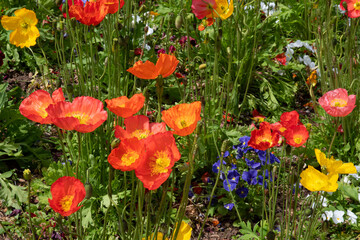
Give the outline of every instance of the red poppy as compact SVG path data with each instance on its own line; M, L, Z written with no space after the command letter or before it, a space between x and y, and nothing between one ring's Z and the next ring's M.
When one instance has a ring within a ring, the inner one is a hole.
M52 98L49 93L43 90L37 90L31 94L21 102L19 109L20 113L24 116L30 120L43 124L52 124L51 118L46 110L48 106L60 102L65 101L62 89L60 88L53 92Z
M48 199L51 208L56 212L57 212L63 216L68 216L77 211L82 207L77 205L85 198L86 193L85 188L81 181L73 177L68 176L64 176L56 180L51 186L50 190L52 195L52 199Z
M202 19L205 17L211 17L213 14L213 9L216 8L216 1L214 0L194 0L192 1L192 5L191 7L193 12L198 19Z
M289 145L295 147L299 147L303 145L307 140L309 138L309 134L305 126L303 125L295 125L288 128L287 129L284 133L284 136L286 140Z
M149 119L147 116L141 115L137 115L132 117L127 118L124 120L124 124L126 128L126 130L119 126L115 126L115 137L119 138L121 140L135 137L140 140L148 137L155 134L163 132L166 132L166 126L164 122L160 123L149 123Z
M354 95L349 95L348 97L348 93L347 90L342 88L338 88L338 89L333 90L326 93L318 100L319 103L329 115L336 117L342 117L346 116L352 112L356 105L355 106L356 100L356 96Z
M275 58L278 62L278 63L282 65L286 65L286 57L285 53L280 53L282 54L278 54Z
M131 116L135 114L143 107L145 100L145 98L141 92L140 94L136 94L134 95L129 99L125 96L123 96L108 100L107 98L105 101L107 104L107 108L112 112L118 116L125 118L131 117Z
M301 124L301 121L299 119L299 115L297 111L293 111L289 112L284 112L280 117L280 124L286 128L288 128L295 125Z
M68 4L69 8L73 5L74 2L74 5L83 6L84 6L84 4L82 0L68 0ZM69 17L71 18L75 17L69 10ZM63 12L63 4L61 4L59 8L61 12L62 10ZM64 12L63 13L64 18L68 17L66 15L66 11Z
M154 190L160 187L168 178L176 161L178 161L181 156L175 143L175 140L171 132L168 131L164 133L160 133L150 136L145 140L144 144L146 148L146 153L144 161L135 170L135 174L148 190Z
M132 67L126 70L131 73L137 77L143 79L156 79L160 74L164 78L165 78L171 75L175 70L179 62L176 57L171 55L165 54L162 53L157 61L156 65L155 66L153 62L147 61L144 63L141 61L136 62L133 67Z
M263 150L267 150L267 149L275 146L279 142L280 136L277 131L272 131L269 123L267 122L262 122L261 124L260 122L260 126L259 130L253 130L251 133L251 137L248 143L248 145L254 148L254 149Z
M170 128L174 129L174 134L181 136L186 136L192 133L195 129L199 120L201 120L200 114L201 112L201 101L197 101L190 104L179 104L167 110L162 111L162 119Z
M252 113L253 117L252 119L256 122L261 122L259 123L263 122L266 117L261 114L255 109L254 109Z
M351 18L356 18L360 17L360 0L341 0L340 5L341 10L346 10L343 5L344 2L346 2L347 6L347 10L346 14Z
M112 14L117 12L119 8L119 1L117 0L94 0L90 1L86 1L85 6L81 5L74 5L70 6L69 11L69 15L71 15L77 19L75 20L77 20L83 24L96 26L97 25L104 19L107 14ZM124 1L122 0L120 4L120 8L124 5Z
M103 108L103 104L101 101L91 97L85 96L74 98L73 103L69 102L59 102L56 104L49 106L46 110L51 117L54 124L60 128L67 130L75 130L79 132L85 133L94 131L98 127L107 119L107 112Z
M108 157L108 161L112 166L114 168L123 171L130 171L136 169L141 163L144 156L144 148L142 142L136 138L133 138L129 139L125 139L121 141L119 146L111 151L110 155Z
M277 123L270 124L271 129L278 132L280 135L284 135L283 134L286 130L286 128L279 122L275 122Z

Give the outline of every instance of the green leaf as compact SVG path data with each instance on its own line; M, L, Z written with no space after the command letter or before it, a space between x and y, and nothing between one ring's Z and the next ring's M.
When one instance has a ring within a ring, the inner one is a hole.
M0 84L0 112L4 105L7 100L6 87L7 89L8 83L3 83L5 84Z
M341 182L339 182L339 189L338 187L339 191L340 191L345 195L356 201L359 201L357 188L356 187L351 185L347 185Z
M92 218L92 212L91 212L93 201L87 201L85 205L83 206L81 212L82 210L82 225L85 229L86 228L90 225L94 226L94 220Z
M0 174L0 178L7 178L11 177L14 171L15 170L10 170L10 171Z

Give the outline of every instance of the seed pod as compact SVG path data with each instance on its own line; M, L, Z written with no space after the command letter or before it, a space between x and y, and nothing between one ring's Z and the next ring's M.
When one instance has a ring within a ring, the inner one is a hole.
M86 199L90 199L92 195L93 189L91 184L89 183L85 183L85 187L84 185L86 192L85 200Z
M189 13L188 15L187 13L186 20L191 21L195 20L194 19L194 14L193 13Z
M180 29L182 25L183 21L183 19L181 15L178 15L175 20L175 27L178 29Z

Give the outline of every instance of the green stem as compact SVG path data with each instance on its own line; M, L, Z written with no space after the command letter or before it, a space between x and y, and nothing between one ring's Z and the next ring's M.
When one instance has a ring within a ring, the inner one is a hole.
M28 205L29 221L33 240L36 240L35 235L35 230L33 226L31 214L31 206L30 202L31 194L30 192L31 188L31 180L32 179L28 180Z

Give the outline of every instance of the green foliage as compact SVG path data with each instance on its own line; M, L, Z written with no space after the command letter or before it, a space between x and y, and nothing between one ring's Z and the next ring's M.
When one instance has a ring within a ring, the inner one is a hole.
M4 173L0 174L0 183L1 187L0 192L0 196L4 201L5 205L8 206L12 207L16 209L21 209L21 204L25 203L27 199L27 195L26 188L24 187L18 186L11 183L11 178L14 172L15 171L9 171Z

